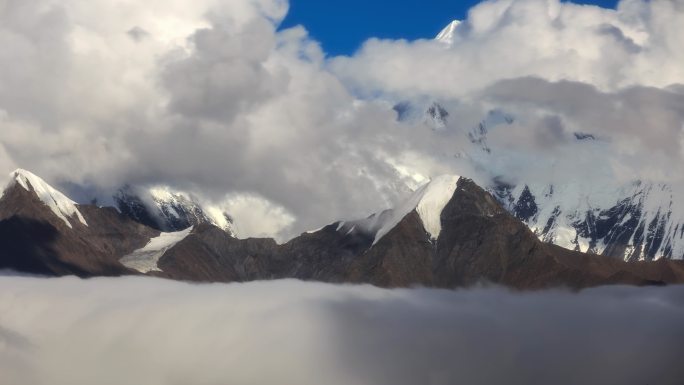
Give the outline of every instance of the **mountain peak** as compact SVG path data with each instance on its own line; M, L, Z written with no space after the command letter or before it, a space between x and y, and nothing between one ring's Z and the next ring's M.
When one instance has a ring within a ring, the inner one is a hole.
M83 224L87 226L87 223L77 207L77 204L62 193L54 188L42 179L29 171L20 168L10 173L10 181L5 190L18 185L27 191L32 192L47 206L49 207L54 214L64 221L67 226L71 228L72 225L69 219L75 217Z
M457 28L462 22L458 20L454 20L448 25L436 36L436 40L444 43L451 44L454 42L454 37L456 33Z

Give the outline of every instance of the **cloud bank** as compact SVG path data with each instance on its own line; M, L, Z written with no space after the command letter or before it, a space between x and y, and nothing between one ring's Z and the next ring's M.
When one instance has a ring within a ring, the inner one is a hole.
M684 338L684 287L649 288L607 287L575 293L560 291L514 293L498 288L446 291L424 289L385 290L367 286L340 286L294 281L280 281L239 284L196 285L145 278L129 278L81 280L73 278L49 279L5 276L0 279L0 385L163 384L356 384L521 384L540 383L569 384L678 384L684 373L680 364Z
M0 8L0 115L0 171L24 167L61 186L80 186L80 195L98 195L100 202L125 183L144 186L166 185L199 196L204 203L238 212L234 216L241 236L274 235L282 239L339 219L359 218L392 205L418 183L438 174L451 173L471 177L483 185L502 174L512 182L555 179L618 183L637 178L681 184L684 137L684 68L684 9L679 1L621 0L616 11L551 0L490 0L475 6L455 30L451 44L428 39L415 41L370 39L359 52L347 57L327 57L323 47L307 35L306 26L277 30L289 7L283 0L113 2L109 1L5 0ZM437 100L450 111L446 128L434 131L420 119L398 122L394 104L404 101L419 109ZM492 156L473 152L466 134L495 108L516 117L514 124L494 127L487 137ZM600 141L578 143L573 136L578 132L594 135ZM255 202L257 210L245 209L245 202Z
M360 90L379 89L405 95L426 94L436 97L466 96L499 80L533 76L552 81L575 81L593 85L604 91L613 91L632 86L664 87L682 82L684 71L678 64L684 59L681 47L681 39L684 33L681 21L684 6L677 0L652 1L636 0L621 0L615 10L551 0L491 0L482 2L470 10L467 18L456 27L450 44L435 44L431 40L407 41L370 39L354 57L337 59L333 64L340 74L349 79Z

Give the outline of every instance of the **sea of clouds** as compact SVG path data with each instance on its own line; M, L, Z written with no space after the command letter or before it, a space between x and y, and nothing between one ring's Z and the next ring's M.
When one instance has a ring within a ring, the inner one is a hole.
M227 284L192 284L147 278L104 278L90 279L0 276L0 385L117 385L128 384L165 385L273 384L278 385L385 385L508 384L609 385L680 384L684 374L681 360L684 350L684 286L652 288L608 287L585 290L577 293L561 290L519 293L496 287L455 290L411 289L389 290L368 286L341 286L290 280Z

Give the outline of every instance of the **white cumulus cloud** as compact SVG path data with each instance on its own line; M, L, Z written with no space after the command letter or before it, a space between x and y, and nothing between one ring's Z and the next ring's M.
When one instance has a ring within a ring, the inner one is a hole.
M447 172L471 177L484 184L492 177L504 175L514 181L564 176L566 180L623 181L635 178L681 183L683 113L682 109L684 10L679 1L622 0L615 10L551 0L489 0L476 5L454 31L451 46L431 39L412 41L370 39L357 54L346 57L326 57L325 48L309 37L304 26L279 31L279 24L287 12L288 2L276 0L114 2L107 0L41 0L31 1L7 0L0 9L0 139L0 171L23 167L60 186L84 185L84 191L106 196L123 185L167 185L220 205L238 194L257 197L283 215L265 215L270 209L241 210L234 220L249 235L273 235L281 239L342 219L362 217L388 207L425 179ZM449 110L447 125L432 131L421 118L397 123L396 102L425 106L437 100ZM492 156L473 153L466 133L496 108L513 115L515 123L494 127L487 138ZM577 132L595 135L600 143L578 145L572 137Z

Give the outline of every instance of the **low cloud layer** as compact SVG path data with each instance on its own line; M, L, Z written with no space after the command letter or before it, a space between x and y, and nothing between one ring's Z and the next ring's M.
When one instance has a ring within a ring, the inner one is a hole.
M107 202L107 196L124 184L171 187L200 197L204 203L232 211L242 236L273 235L283 239L340 219L359 218L392 205L420 181L446 172L471 177L484 184L501 175L513 182L532 182L563 176L564 180L618 183L637 178L683 184L684 113L682 109L684 10L678 1L621 0L616 11L554 0L490 0L477 5L455 30L451 45L430 39L411 41L370 39L357 53L346 57L328 57L323 46L309 37L305 26L278 30L289 6L285 0L187 1L183 0L113 3L109 1L8 0L0 8L0 108L0 175L21 166L62 187L81 186L74 196ZM436 100L450 111L445 129L433 130L420 118L398 123L394 104L401 102L423 109ZM515 123L492 128L487 139L492 156L472 151L466 133L495 109L514 115ZM592 134L600 141L577 144L575 132ZM245 201L259 202L260 210L242 210Z
M129 278L81 280L74 278L50 279L0 276L0 385L172 384L362 384L528 384L533 383L618 385L679 384L684 373L680 363L684 348L684 287L656 288L608 287L574 293L559 291L513 293L496 287L451 291L421 289L409 290L387 290L366 286L340 286L294 281L281 281L234 284L195 285L145 278Z

